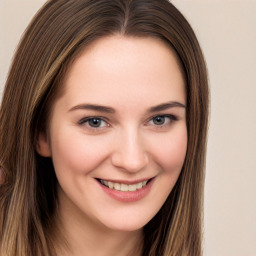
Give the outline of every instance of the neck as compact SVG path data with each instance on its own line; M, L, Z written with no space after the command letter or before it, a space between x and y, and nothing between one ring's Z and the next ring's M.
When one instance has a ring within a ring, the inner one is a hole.
M122 256L141 255L141 247L143 240L142 230L128 231L113 230L97 222L87 218L85 215L78 210L74 210L73 206L69 208L67 202L62 205L61 198L57 214L58 218L56 231L57 229L61 235L57 235L58 241L56 239L57 249L57 255L66 256L82 256L86 255L109 256L117 255Z

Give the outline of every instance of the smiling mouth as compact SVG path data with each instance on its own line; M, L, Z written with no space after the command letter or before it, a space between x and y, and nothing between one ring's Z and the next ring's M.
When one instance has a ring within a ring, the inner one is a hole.
M117 191L128 192L133 192L141 189L147 185L151 180L151 179L136 183L132 184L119 183L105 180L99 179L97 179L101 184L109 188Z

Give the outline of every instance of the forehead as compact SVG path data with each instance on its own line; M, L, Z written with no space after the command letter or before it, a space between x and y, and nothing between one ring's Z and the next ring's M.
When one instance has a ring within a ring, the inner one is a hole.
M107 104L112 103L117 99L126 98L125 95L132 101L142 95L145 101L162 97L165 101L174 100L184 101L185 87L183 73L177 57L173 50L165 43L158 39L152 38L127 37L119 35L116 35L99 39L87 47L75 60L70 67L65 77L64 86L67 95L70 99L75 98L79 101L93 100L98 101L102 101Z
M135 68L140 64L145 65L147 64L146 60L150 60L148 63L152 60L156 61L161 59L161 63L164 60L170 61L166 59L170 56L174 60L176 65L180 72L184 75L184 70L180 60L177 54L170 44L163 40L159 38L155 37L144 37L128 36L116 34L117 35L112 35L101 38L93 42L87 46L78 55L75 60L72 64L70 68L74 69L74 65L75 67L85 55L88 60L91 57L90 61L98 61L100 57L104 57L108 58L109 65L111 65L111 58L113 61L120 60L118 65L123 64L127 61L133 60L136 64ZM168 57L163 59L163 55L164 56ZM143 62L138 61L142 60Z

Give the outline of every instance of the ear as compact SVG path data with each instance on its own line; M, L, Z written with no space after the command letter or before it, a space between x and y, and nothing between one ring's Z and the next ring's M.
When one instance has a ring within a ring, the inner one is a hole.
M38 136L38 138L36 146L36 150L38 154L44 157L51 157L51 150L50 143L45 132L40 132Z

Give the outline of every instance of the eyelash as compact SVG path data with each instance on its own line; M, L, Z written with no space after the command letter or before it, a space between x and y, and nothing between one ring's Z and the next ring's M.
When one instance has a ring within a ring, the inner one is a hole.
M105 126L103 127L96 127L98 126L94 127L89 125L89 122L94 120L96 121L100 121L101 123L104 122L107 124L106 126L111 126L107 123L109 122L104 119L106 118L95 116L91 116L93 117L87 117L82 119L77 123L80 125L86 125L88 129L95 130L104 129L105 127Z
M106 119L102 117L96 116L92 116L90 117L83 118L77 123L80 125L86 125L88 129L92 130L93 131L98 131L107 127L110 127L110 125ZM146 123L148 125L152 125L160 129L166 126L167 125L169 126L174 122L178 120L177 116L169 114L165 114L161 115L162 114L151 117ZM106 125L102 126L97 126L94 127L89 124L90 121L94 121L92 120L99 121L100 121L100 125L102 124L102 122L106 123ZM158 125L154 123L154 118L156 121L156 118L165 118L164 123ZM169 118L169 122L165 120ZM152 124L149 123L152 122Z
M152 126L153 125L154 125L158 128L161 128L167 125L171 125L174 122L178 120L179 119L175 116L170 114L166 115L157 115L151 118L148 122L149 124L149 122L153 122ZM158 124L154 123L154 118L156 121L156 118L165 118L165 120L166 121L162 124L156 125ZM167 119L169 119L169 122L167 121L166 120Z

